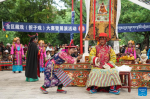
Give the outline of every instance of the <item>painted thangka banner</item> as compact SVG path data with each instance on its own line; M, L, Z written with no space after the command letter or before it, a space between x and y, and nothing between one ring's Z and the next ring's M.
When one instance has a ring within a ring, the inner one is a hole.
M109 11L111 14L111 40L118 40L118 38L116 32L117 32L116 29L116 25L120 16L118 12L120 12L121 6L121 2L118 2L118 0L111 0L111 13L109 10L110 0L96 0L96 5L95 18L95 34L96 38L99 34L100 33L107 33L109 36ZM95 0L90 0L90 8L87 8L88 10L86 11L90 11L89 14L89 29L87 34L86 35L85 40L94 40L93 32L94 24L94 2ZM118 5L120 6L118 10ZM88 3L87 6L88 7Z
M35 23L22 23L18 22L20 23L14 22L3 22L3 30L9 31L13 31L28 32L39 32L43 33L41 32L50 33L80 33L80 24L51 24ZM82 29L83 33L86 33L86 26L84 23Z
M138 5L150 10L150 0L128 0Z

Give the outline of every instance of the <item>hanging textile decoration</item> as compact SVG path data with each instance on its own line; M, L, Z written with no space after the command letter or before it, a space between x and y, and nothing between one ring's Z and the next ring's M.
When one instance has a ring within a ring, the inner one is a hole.
M85 37L85 40L95 40L96 37L101 33L107 33L107 36L108 34L110 39L111 37L111 40L120 40L117 37L116 33L117 15L117 9L118 11L117 6L118 0L89 0L91 1L87 0L90 2L90 7L88 8L87 6L87 11L89 11L89 26L88 24L89 29Z

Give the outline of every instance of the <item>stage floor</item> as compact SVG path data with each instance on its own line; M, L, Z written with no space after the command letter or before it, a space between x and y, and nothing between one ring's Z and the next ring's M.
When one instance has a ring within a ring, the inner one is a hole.
M12 73L12 71L0 71L0 99L140 99L144 98L145 99L149 99L150 95L150 89L148 89L148 95L146 96L138 96L138 89L131 89L131 94L130 92L129 94L127 89L123 89L119 90L121 91L120 95L115 95L107 93L103 93L89 94L89 92L85 90L85 87L71 87L63 88L68 91L68 92L69 93L65 94L56 93L56 89L58 88L55 87L47 89L47 91L50 93L46 94L42 94L42 93L39 89L42 84L43 86L44 80L44 75L45 74L41 73L41 78L39 78L39 81L35 82L25 82L25 74L24 70L22 73Z

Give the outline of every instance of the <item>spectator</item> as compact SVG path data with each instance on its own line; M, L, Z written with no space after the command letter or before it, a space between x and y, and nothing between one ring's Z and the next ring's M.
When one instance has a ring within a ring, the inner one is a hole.
M25 54L28 48L28 47L25 43L24 49L23 47L24 53Z
M46 50L46 61L50 59L51 57L49 49L47 52Z
M89 47L89 49L88 50L90 54L92 48L90 44Z
M80 53L80 48L77 44L76 47L77 45L77 52L79 56Z
M59 51L62 47L62 45L59 45Z
M141 52L139 48L139 45L136 45L136 52L137 58L140 58Z
M139 48L141 52L142 50L141 43L136 44L138 45L138 50Z
M47 48L47 44L44 44L44 47Z
M6 50L8 50L9 55L11 50L10 47L10 43L7 43L5 49Z
M57 53L58 49L57 44L55 47L55 53Z
M67 46L67 44L64 45Z
M4 48L3 43L2 41L0 44L0 53L1 51L3 56L3 54Z
M148 48L149 47L145 46L144 51L145 49L147 53L148 52Z
M3 57L2 52L0 52L0 61L2 61Z
M120 46L120 53L123 53L121 54L125 53L125 46Z
M148 59L150 59L150 47L149 45L149 49L147 53Z
M52 51L53 49L52 45L48 45L50 46L47 46L46 50L48 50Z
M3 55L3 59L2 60L4 61L8 61L8 56L9 56L8 52L9 54L8 50L5 50ZM6 68L7 70L7 66L5 66L5 70ZM4 70L4 67L2 67L3 68Z
M63 50L65 48L65 44L63 44L62 46Z
M8 56L9 54L8 50L6 50L4 51L3 60L6 61L8 60Z

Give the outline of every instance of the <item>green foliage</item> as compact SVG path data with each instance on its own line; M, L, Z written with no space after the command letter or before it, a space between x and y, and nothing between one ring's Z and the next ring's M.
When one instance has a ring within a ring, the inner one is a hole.
M121 14L120 18L119 23L145 23L150 22L150 20L149 16L150 10L144 8L133 3L128 0L121 0ZM149 43L149 37L150 35L147 34L150 34L150 32L140 32L134 33L136 32L132 32L130 33L119 33L119 38L121 39L120 44L123 45L123 44L126 45L129 40L134 40L136 44L137 43L144 43L142 44L144 48L144 45L147 45L148 47Z
M51 4L56 4L54 0L7 0L7 1L0 3L0 19L2 19L6 22L19 22L38 23L44 23L67 24L71 24L71 13L72 1L70 0L59 0L65 3L64 4L68 8L59 10L54 6ZM149 15L150 11L133 3L128 0L121 0L121 2L122 6L120 19L119 23L143 23L150 22L150 20ZM41 39L45 41L45 43L50 43L53 45L57 45L67 43L67 45L70 41L70 34L68 33L43 33L39 33L39 40ZM135 33L131 32L133 33L119 33L119 38L122 39L120 42L121 45L126 44L129 40L133 40L137 43L142 43L148 45L149 40L150 32L141 32ZM30 38L26 35L28 34L32 35L36 33L30 33L6 31L4 32L0 31L1 38L0 36L0 41L2 41L6 44L7 42L11 43L12 39L17 36L21 38L21 43L26 44L28 44ZM75 21L75 24L80 24L80 0L74 0ZM83 0L83 10L82 8L83 16L82 14L83 20L83 24L86 24L86 11L85 0ZM75 32L74 37L74 42L75 46L80 44L80 34ZM94 41L90 41L90 44L94 45ZM8 34L8 38L6 40L6 34ZM0 30L2 26L0 23ZM83 34L83 39L85 35L86 34Z

